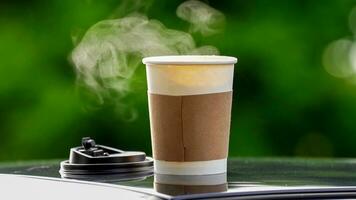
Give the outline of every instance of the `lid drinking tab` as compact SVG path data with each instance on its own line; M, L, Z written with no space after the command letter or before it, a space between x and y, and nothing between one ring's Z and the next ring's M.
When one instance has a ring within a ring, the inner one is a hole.
M101 180L105 182L113 178L117 180L122 179L142 178L142 176L147 176L153 174L153 159L145 156L147 155L143 152L133 151L124 151L114 148L96 144L94 140L89 137L84 137L82 140L82 146L71 148L69 160L63 161L61 163L60 175L61 174L63 178L69 178L89 180Z

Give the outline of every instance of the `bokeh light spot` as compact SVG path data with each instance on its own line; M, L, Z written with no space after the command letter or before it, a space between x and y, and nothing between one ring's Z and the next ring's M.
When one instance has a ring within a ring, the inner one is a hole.
M347 78L354 74L353 66L352 65L349 57L353 43L351 40L344 39L340 39L333 42L328 45L325 50L323 56L323 65L326 71L331 75L338 78Z

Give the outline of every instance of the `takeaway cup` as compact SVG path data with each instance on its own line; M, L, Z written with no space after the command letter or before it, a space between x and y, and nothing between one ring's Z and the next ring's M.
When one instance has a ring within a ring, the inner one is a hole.
M149 109L151 134L155 173L161 174L184 175L191 175L214 174L225 173L228 153L231 114L234 65L237 61L235 57L221 56L160 56L156 57L147 57L143 59L143 63L146 64L148 87Z

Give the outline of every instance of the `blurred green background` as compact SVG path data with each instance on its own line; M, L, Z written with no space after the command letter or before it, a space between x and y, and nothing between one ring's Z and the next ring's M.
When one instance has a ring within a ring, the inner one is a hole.
M317 1L297 0L290 1L278 0L270 1L264 0L234 1L210 0L208 4L226 14L226 27L222 33L208 37L193 34L199 45L211 44L217 47L223 55L235 56L239 58L235 73L234 96L230 149L230 156L305 156L328 157L356 157L356 80L352 72L344 76L336 76L326 71L322 60L325 49L330 43L341 38L353 39L349 21L351 11L356 4L356 0L321 0ZM131 150L141 150L151 154L145 72L144 65L140 66L134 77L134 91L124 100L137 116L135 120L118 113L112 105L88 108L86 99L80 96L75 83L76 76L68 56L74 47L73 40L78 39L90 26L103 19L120 17L132 11L130 7L133 1L107 0L69 0L47 1L29 0L25 1L13 0L1 0L0 5L0 161L11 160L62 158L67 157L71 147L80 145L81 136L91 136L99 143ZM183 1L150 0L139 11L145 12L149 18L158 19L169 28L188 30L188 24L176 17L176 8Z

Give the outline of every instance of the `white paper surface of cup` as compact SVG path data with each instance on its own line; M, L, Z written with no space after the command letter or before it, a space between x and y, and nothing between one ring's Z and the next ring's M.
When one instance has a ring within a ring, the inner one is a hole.
M159 57L149 57L142 60L146 65L148 89L150 93L176 96L187 95L208 94L221 92L232 91L234 69L234 65L237 61L237 58L222 56L163 56Z

